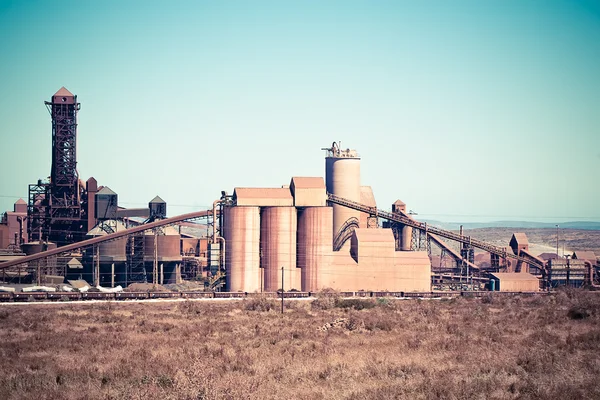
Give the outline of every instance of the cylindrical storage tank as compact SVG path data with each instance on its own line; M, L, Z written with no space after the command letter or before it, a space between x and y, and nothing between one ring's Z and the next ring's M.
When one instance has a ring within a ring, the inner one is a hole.
M326 157L326 188L328 192L348 200L356 202L360 202L360 159L356 153L352 151L342 151L337 155L345 155L344 157L340 156L334 156ZM355 220L357 224L360 219L360 212L343 206L334 204L333 207L333 226L332 239L334 240L348 224L350 224Z
M104 257L110 258L113 261L118 262L122 262L126 261L126 256L127 238L123 237L118 239L106 242L99 244L99 251L101 258L101 262Z
M170 227L164 227L163 230L164 235L159 235L157 239L157 248L158 258L160 261L171 262L180 261L182 260L181 251L181 236L176 228Z
M224 207L223 236L225 240L226 291L232 291L255 292L260 291L260 211L259 207L231 206L233 207Z
M263 290L267 292L277 291L282 285L281 267L284 267L283 284L283 289L286 291L293 289L300 290L301 286L300 277L296 269L296 246L297 224L297 213L295 207L265 207L262 211L260 229L261 257L263 272Z
M319 282L319 274L328 271L328 266L331 259L332 245L331 240L333 225L333 211L332 207L308 207L303 210L299 211L298 217L297 262L301 272L301 291L316 291L321 289Z
M411 250L412 238L412 227L406 225L402 227L402 235L401 250L405 251L409 251Z
M127 238L123 237L118 239L105 242L98 244L98 251L100 255L100 262L122 262L126 261L126 256ZM100 223L87 233L87 236L91 238L95 237L104 236L108 234L105 229L104 230ZM119 232L126 229L123 223L119 221L108 221L104 222L115 232ZM92 249L89 254L96 250Z
M170 227L164 227L156 236L157 255L158 261L179 261L182 259L181 252L181 238L176 228ZM145 232L144 239L144 260L148 262L153 262L154 258L155 234L151 229Z
M50 242L36 241L38 242L33 242L25 243L21 245L22 251L27 255L32 255L37 254L43 251L52 250L57 248L56 243Z

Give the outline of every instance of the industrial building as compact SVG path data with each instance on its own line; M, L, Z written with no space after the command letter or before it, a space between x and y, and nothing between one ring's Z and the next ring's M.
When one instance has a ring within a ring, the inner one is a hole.
M497 290L533 290L540 281L543 288L565 285L581 286L597 280L599 265L595 253L575 252L572 260L556 259L548 261L531 253L526 235L516 232L506 247L500 247L463 235L462 226L458 233L427 225L414 219L407 211L406 204L399 199L391 205L391 213L379 209L371 186L361 183L361 158L356 150L344 149L336 142L325 150L325 177L291 177L290 181L271 188L235 187L231 196L224 191L211 209L168 218L166 201L157 196L148 202L148 207L127 209L119 206L118 194L92 177L83 182L77 171L77 115L81 107L76 96L63 87L45 103L51 116L52 138L52 161L50 179L29 185L28 203L20 199L0 219L0 266L3 280L33 281L38 282L83 278L96 285L113 287L138 282L177 283L184 279L202 279L206 289L237 292L314 291L331 288L346 292L374 291L381 292L429 292L433 281L435 289L477 290L485 287ZM475 249L483 250L485 256L475 257ZM440 249L439 256L432 253L432 245ZM191 222L204 219L204 226ZM198 226L206 228L202 234Z
M374 198L370 187L360 185L360 158L355 150L343 150L334 142L325 159L325 180L320 177L293 177L288 185L277 188L235 188L231 203L223 206L222 233L227 245L226 262L226 287L228 291L242 291L246 292L267 291L285 290L317 291L326 288L348 291L368 290L389 291L430 291L431 267L427 252L397 248L392 228L380 228L377 218L340 205L327 206L327 192L350 200L375 206Z

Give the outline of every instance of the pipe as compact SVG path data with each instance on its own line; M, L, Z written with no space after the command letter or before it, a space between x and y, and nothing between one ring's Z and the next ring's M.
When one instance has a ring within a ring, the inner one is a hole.
M225 240L223 237L219 236L215 239L222 241L222 252L221 250L222 257L222 261L221 266L222 264L224 268L223 268L225 271L225 265L226 257L225 259L226 253L226 248L225 250L226 244Z
M212 212L213 216L213 233L212 238L213 236L213 243L216 243L216 239L217 237L216 233L217 213L217 204L221 204L225 201L222 199L218 199L213 202Z
M585 262L584 260L584 264L588 266L589 285L592 287L596 288L600 287L600 285L598 285L594 284L594 266L591 262L586 260Z
M218 240L222 242L221 252L222 256L222 261L219 266L223 266L223 269L225 269L225 265L226 257L225 259L226 251L226 247L225 240L222 236L217 236L216 230L217 214L217 204L224 204L225 200L222 198L214 201L212 210L213 214L213 233L212 237L213 239L213 243L217 243Z
M18 215L17 220L19 223L19 242L16 244L20 246L23 242L23 217Z

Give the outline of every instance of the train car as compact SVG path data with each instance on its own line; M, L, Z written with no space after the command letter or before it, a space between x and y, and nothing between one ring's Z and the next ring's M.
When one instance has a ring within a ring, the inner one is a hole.
M214 292L208 292L194 291L191 291L187 292L180 292L182 298L190 299L199 298L213 298L214 296Z

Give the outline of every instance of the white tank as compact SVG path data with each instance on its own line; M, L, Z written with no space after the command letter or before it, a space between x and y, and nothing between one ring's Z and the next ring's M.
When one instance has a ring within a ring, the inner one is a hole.
M333 147L326 158L326 187L328 192L351 201L360 202L361 198L360 175L360 157L352 150L340 150ZM332 237L334 241L340 235L342 230L351 230L354 223L358 224L360 220L360 212L338 205L333 205L333 233Z
M224 207L224 225L223 233L226 244L226 291L260 292L260 259L259 255L260 241L260 216L259 207Z
M333 211L332 207L308 207L298 212L298 231L297 260L298 266L301 272L301 291L316 291L322 288L319 281L319 274L328 271L332 253L332 245L331 241L333 224Z
M294 289L301 290L300 274L296 269L296 250L297 216L295 207L266 207L262 210L260 230L261 252L261 258L263 273L263 290L268 292L277 291L281 286L281 267L284 267L284 290Z

